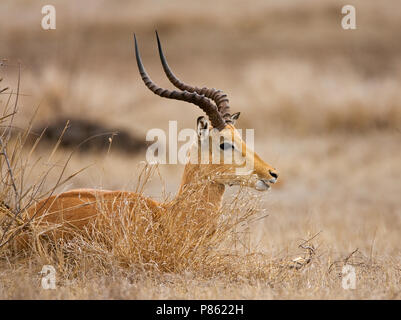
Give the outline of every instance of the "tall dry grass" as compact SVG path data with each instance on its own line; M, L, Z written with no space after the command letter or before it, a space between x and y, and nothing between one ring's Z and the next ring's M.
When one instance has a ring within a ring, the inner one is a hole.
M258 216L259 212L256 199L242 192L236 196L232 203L207 217L200 217L199 208L203 206L199 199L187 198L180 202L180 211L173 206L156 219L153 212L147 207L143 198L128 200L123 197L114 200L111 207L101 196L97 199L98 212L96 220L84 230L68 230L75 235L71 239L52 242L45 237L33 245L31 250L53 265L65 275L77 277L88 272L99 277L112 276L115 271L129 272L156 277L167 273L176 274L191 273L201 277L211 278L225 272L233 272L230 267L235 259L242 255L243 246L240 242L247 238L243 234L245 226ZM32 228L33 234L37 233L35 224Z
M35 138L33 145L26 146L30 136L35 117L35 113L27 125L22 128L15 126L15 119L18 115L19 111L19 105L21 70L19 68L18 81L18 85L16 91L7 92L7 88L3 89L2 94L7 97L5 102L1 101L3 115L0 119L1 134L0 135L0 168L1 182L0 201L1 205L0 224L0 249L7 249L12 243L17 235L26 232L32 227L34 217L27 216L26 211L33 203L41 199L47 198L48 199L55 193L56 189L62 186L79 173L81 170L67 176L65 176L65 170L72 154L67 159L62 165L52 162L52 158L58 147L62 138L64 131L44 162L41 157L35 158L33 155L39 144L44 131ZM59 175L55 180L50 182L52 188L46 188L46 183L50 174L55 168L59 170Z

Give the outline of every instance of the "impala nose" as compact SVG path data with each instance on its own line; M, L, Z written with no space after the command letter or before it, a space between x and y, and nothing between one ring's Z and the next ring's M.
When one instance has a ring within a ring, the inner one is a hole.
M269 174L274 178L270 180L272 181L270 182L275 183L277 181L278 177L278 173L274 171L270 170L269 169Z

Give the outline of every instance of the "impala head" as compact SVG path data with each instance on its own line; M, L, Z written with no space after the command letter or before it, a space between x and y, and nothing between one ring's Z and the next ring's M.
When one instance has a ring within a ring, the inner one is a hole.
M209 180L226 185L246 185L260 191L268 190L277 180L278 174L274 168L262 160L251 148L246 145L238 131L234 126L236 121L239 117L240 113L231 114L227 95L220 90L212 88L200 88L188 85L179 80L170 69L163 53L159 38L156 31L159 54L165 73L172 84L180 90L171 91L157 86L149 77L142 63L138 48L137 41L135 35L135 52L139 71L146 86L154 93L162 97L189 102L196 105L202 109L208 117L199 117L197 121L197 129L198 139L191 149L191 153L197 153L197 164L190 163L186 166L191 166L205 175Z

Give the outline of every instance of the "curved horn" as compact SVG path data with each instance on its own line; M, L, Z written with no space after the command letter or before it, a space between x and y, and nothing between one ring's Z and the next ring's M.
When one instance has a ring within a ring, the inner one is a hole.
M208 98L212 99L216 104L219 112L223 118L227 123L231 123L231 117L230 112L229 101L226 94L220 90L212 88L210 89L205 87L199 88L195 86L191 86L186 84L176 77L169 67L163 52L160 40L157 31L156 32L157 41L159 53L162 65L166 75L172 84L178 88L190 92L195 92Z
M135 51L138 68L142 79L147 87L154 93L159 96L171 99L179 100L189 102L194 104L198 106L206 113L210 120L213 127L221 130L225 127L226 123L219 112L217 108L210 100L199 94L195 92L182 91L180 92L176 91L172 91L159 87L151 80L146 72L141 60L139 52L136 37L134 33Z

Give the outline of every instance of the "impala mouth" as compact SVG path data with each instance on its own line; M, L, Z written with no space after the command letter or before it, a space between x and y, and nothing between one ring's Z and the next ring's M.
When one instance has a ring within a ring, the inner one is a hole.
M271 184L274 184L276 181L276 179L270 179L268 180L264 179L259 179L256 183L255 185L255 189L259 191L266 191L270 189L271 188Z
M221 181L220 182L230 187L237 185L252 187L259 191L266 191L270 189L272 184L276 183L277 179L276 178L268 179L261 179L256 176L258 175L252 175L247 179L241 180Z

